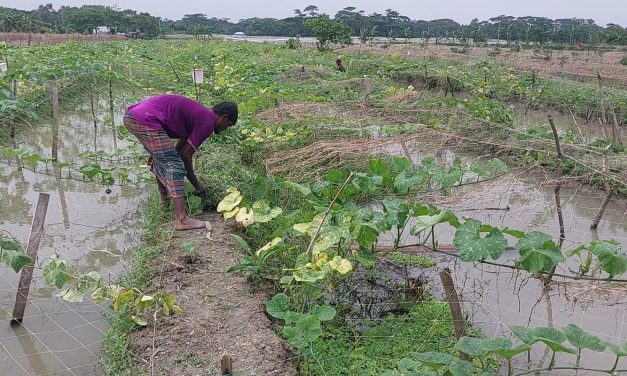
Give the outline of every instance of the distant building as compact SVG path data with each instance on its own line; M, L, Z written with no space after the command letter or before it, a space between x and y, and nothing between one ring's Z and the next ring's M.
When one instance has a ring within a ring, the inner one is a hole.
M109 34L111 33L111 29L107 26L99 26L93 29L93 34Z

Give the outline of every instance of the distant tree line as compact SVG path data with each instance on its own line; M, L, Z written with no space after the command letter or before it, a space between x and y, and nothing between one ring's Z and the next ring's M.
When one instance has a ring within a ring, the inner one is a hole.
M390 39L431 38L437 43L444 42L467 43L471 41L484 42L490 39L497 39L512 43L541 43L596 44L606 43L627 46L627 29L621 25L609 24L604 27L596 24L594 20L575 18L553 19L542 17L516 17L503 15L482 21L475 19L465 26L451 19L423 20L413 20L392 9L386 9L384 13L367 13L354 7L345 7L333 17L348 27L353 36L360 36L363 41L373 37L385 37ZM91 33L96 27L105 26L113 33L129 33L139 29L145 37L154 37L159 35L180 33L191 34L230 34L241 32L253 36L263 35L282 36L313 36L312 30L306 26L306 21L321 16L319 10L314 4L294 11L294 16L281 19L269 18L250 18L233 22L227 18L208 17L204 14L188 14L178 21L155 17L147 13L139 13L133 10L124 10L114 7L88 5L80 7L63 6L56 11L50 3L31 11L25 11L0 7L0 31L43 32L66 33L70 32Z

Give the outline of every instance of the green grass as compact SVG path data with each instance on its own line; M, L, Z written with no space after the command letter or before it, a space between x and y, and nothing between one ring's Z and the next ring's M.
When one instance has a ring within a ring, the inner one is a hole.
M214 210L225 195L226 190L230 187L236 187L241 190L246 194L245 190L250 189L256 174L260 172L257 167L264 165L255 159L249 164L243 162L242 157L234 145L212 141L201 148L195 162L195 171L197 176L205 186L207 190L207 195L203 200L205 210Z
M396 251L386 255L387 259L395 263L406 266L415 266L425 268L433 267L437 264L434 260L421 256L417 255L407 254Z
M242 163L240 155L233 145L229 145L229 139L222 136L208 143L201 150L197 159L195 168L198 176L205 184L209 192L204 204L214 208L222 198L226 189L231 186L236 186L242 189L251 188L254 175L253 169ZM117 284L142 290L149 286L152 277L149 268L149 264L161 251L163 246L171 235L171 231L163 231L163 225L172 219L172 213L164 211L157 193L152 191L147 201L142 207L145 212L143 230L142 244L133 251L132 265L129 272L119 277ZM107 373L113 375L134 376L140 374L134 368L134 358L129 349L129 335L138 328L130 319L130 313L126 310L120 310L110 321L110 325L104 336L104 346L105 356L104 363Z
M151 277L148 267L149 263L159 254L161 244L165 242L170 235L169 231L161 231L161 226L169 220L163 210L158 195L153 192L143 207L146 212L144 226L143 243L133 251L132 265L129 271L119 277L117 283L124 286L136 288L142 290L149 286ZM109 321L110 326L105 332L103 343L105 355L103 361L105 370L111 375L130 376L141 375L134 367L134 357L129 350L129 335L137 329L137 325L130 319L130 310L123 309L114 314Z
M366 329L361 333L354 331L342 321L336 320L325 331L325 336L313 343L310 349L304 355L301 371L302 375L315 376L332 375L336 376L381 375L386 369L395 369L398 360L410 356L411 352L424 352L429 351L453 353L455 344L454 329L448 305L441 301L428 300L411 307L409 313L402 315L388 315L377 324Z

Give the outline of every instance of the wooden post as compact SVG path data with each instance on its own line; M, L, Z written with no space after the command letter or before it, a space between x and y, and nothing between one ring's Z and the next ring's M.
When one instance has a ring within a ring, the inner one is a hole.
M90 98L91 108L92 118L94 129L94 152L97 152L97 127L96 106L96 101L94 97L94 90L97 90L97 83L95 75L92 79L93 82L93 86L91 91L90 92Z
M55 163L58 159L58 136L60 119L59 118L59 96L58 87L55 81L51 85L51 94L52 110L53 120L54 118L52 141L52 149L51 153L52 155L52 159Z
M613 124L612 129L613 136L618 145L622 147L623 146L622 139L622 133L619 124L614 108L611 104L610 109L613 120Z
M168 63L170 66L176 78L178 83L180 84L181 83L181 79L171 61L168 61Z
M108 84L109 94L109 107L111 120L111 124L113 132L112 135L113 135L114 151L117 151L117 133L115 124L114 113L114 104L112 84L112 78L113 74L112 65L111 63L109 66L109 80Z
M587 142L576 119L576 118L569 106L568 107L565 103L565 106L568 110L570 114L577 129L583 143L584 144L588 143Z
M233 374L233 359L228 355L224 355L221 360L221 375L225 375L232 376Z
M549 114L548 117L549 121L553 134L555 142L557 152L560 162L558 173L558 182L555 187L554 190L555 199L559 225L559 247L561 248L562 244L565 239L565 232L561 201L560 195L563 173L563 166L564 156L563 156L559 139L558 133L551 114Z
M451 77L447 75L446 78L447 84L447 88L445 92L445 97L447 96L448 92L450 92L452 97L455 98L454 95L452 84L450 78Z
M50 195L45 193L39 193L38 200L33 220L27 248L27 254L31 259L33 264L36 262L38 250L44 229L44 226ZM33 273L33 265L27 266L22 269L13 313L12 324L21 324L23 319Z
M609 138L607 136L607 131L605 128L605 124L607 123L607 119L605 115L605 105L603 102L603 77L601 77L601 73L597 72L597 78L599 81L599 98L598 96L599 104L599 123L600 121L602 128L603 126L603 133L605 136L605 138Z
M11 91L13 99L16 99L17 95L17 80L12 80L11 85Z
M606 176L608 168L608 162L605 154L602 159L602 170L604 177L604 187L606 191L606 194L599 209L595 215L592 223L590 227L591 230L596 230L606 208L614 194L612 188L609 183L607 176Z
M613 196L613 190L609 189L611 190L608 190L606 195L599 209L596 214L590 227L591 230L596 230L604 212L611 199Z
M457 292L456 292L453 280L451 276L449 268L443 268L439 273L444 289L446 302L448 303L451 312L456 338L458 340L465 335L465 326L460 301ZM460 351L460 359L469 361L470 357L466 354Z

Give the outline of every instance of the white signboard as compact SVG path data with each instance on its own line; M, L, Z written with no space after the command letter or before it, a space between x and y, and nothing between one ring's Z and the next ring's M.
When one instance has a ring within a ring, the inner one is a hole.
M200 84L202 84L204 81L204 70L202 69L193 69L193 75L192 73L193 83L197 85Z

